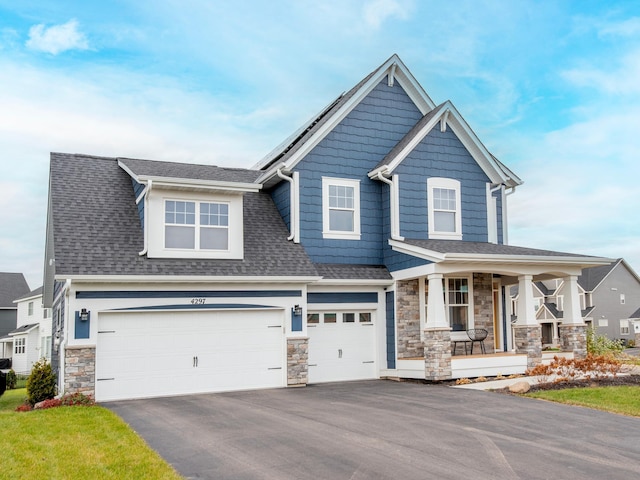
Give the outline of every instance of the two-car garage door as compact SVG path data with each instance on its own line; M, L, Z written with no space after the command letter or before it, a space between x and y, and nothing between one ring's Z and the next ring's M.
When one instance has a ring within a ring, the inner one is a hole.
M278 387L286 385L285 357L283 327L283 310L234 311L223 310L191 311L161 311L100 313L96 360L96 399L100 401L246 389Z

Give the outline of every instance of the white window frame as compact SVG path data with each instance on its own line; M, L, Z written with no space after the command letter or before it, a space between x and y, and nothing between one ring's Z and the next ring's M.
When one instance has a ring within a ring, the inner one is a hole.
M26 350L26 338L22 337L18 338L14 338L14 355L18 355L25 354Z
M34 302L32 301L31 300L28 304L28 316L32 316L34 313Z
M620 296L620 304L623 305L626 303L626 298L624 293L621 293Z
M450 316L450 307L456 307L464 306L467 310L467 327L465 331L474 328L474 322L473 287L473 278L469 276L463 276L453 275L449 277L445 276L444 278L445 308L445 312L448 323L451 328L453 328ZM455 304L457 303L450 303L450 299L449 280L459 280L466 280L467 284L467 303Z
M327 177L322 177L322 207L323 229L323 238L334 239L359 240L361 237L361 226L360 217L361 213L360 202L360 181L355 179L350 179ZM353 188L354 195L353 198L353 208L340 209L353 211L353 231L338 231L330 229L330 211L338 208L336 207L330 207L329 196L330 186L343 186Z
M164 248L168 250L177 250L225 252L229 251L230 247L229 216L230 207L229 202L219 201L205 201L183 200L177 200L166 198L164 202L165 214L168 202L176 202L191 203L195 204L195 220L194 224L185 224L167 223L166 217L164 223L164 230L165 234L164 243ZM166 247L166 227L177 226L183 226L192 227L194 234L194 248ZM227 225L217 226L207 225L201 224L201 217L202 207L204 204L211 205L225 205L227 208ZM201 247L200 243L201 237L201 233L203 229L216 229L225 230L227 235L227 248L223 249L206 249Z
M437 177L427 178L427 195L428 217L428 231L430 240L431 239L461 240L462 238L461 186L460 181L454 179ZM453 212L455 216L454 224L455 230L451 232L436 231L435 226L435 212L439 211L434 208L434 189L440 189L453 190L455 193L455 198L456 206L455 210L443 210L441 211Z
M630 332L629 321L628 319L621 319L620 322L620 335L629 335Z

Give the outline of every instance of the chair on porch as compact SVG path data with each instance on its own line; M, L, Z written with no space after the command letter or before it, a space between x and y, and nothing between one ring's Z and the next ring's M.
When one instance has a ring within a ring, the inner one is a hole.
M484 354L486 354L484 343L484 341L488 335L488 331L485 329L467 329L467 334L471 342L471 354L473 354L473 347L475 343L480 343L481 351Z

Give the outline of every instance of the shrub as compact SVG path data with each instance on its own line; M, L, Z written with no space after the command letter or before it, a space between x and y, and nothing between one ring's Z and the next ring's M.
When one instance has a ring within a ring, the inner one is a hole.
M587 353L595 355L615 355L621 353L624 349L622 340L612 340L604 335L598 335L593 327L592 327L587 330Z
M635 340L633 339L629 339L627 342L627 346L630 348L634 348L636 346L635 344Z
M584 380L597 379L611 376L615 377L621 368L621 362L610 355L595 355L589 354L583 359L570 359L563 357L554 357L554 360L548 365L541 364L527 371L527 375L540 376L543 383L551 380L555 383L568 383L575 380Z
M57 407L61 406L61 401L62 400L53 398L54 399L51 399L45 400L34 405L34 409L45 409Z
M26 384L27 396L27 402L32 406L39 402L53 398L56 393L56 377L50 365L44 358L35 363Z
M31 405L27 403L25 403L23 404L18 406L15 410L17 412L24 412L31 411L32 409Z
M9 390L14 389L16 388L17 378L15 371L11 369L7 372L6 377L6 388Z
M80 393L76 393L72 394L67 394L61 398L61 405L66 406L91 406L95 405L95 401L91 396Z

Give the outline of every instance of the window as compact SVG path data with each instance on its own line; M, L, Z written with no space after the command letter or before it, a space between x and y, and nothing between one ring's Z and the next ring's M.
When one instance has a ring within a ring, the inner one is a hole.
M629 320L620 320L620 334L623 335L629 335Z
M367 313L360 313L359 316L359 322L362 323L371 323L371 313L369 312L365 312Z
M323 238L346 239L360 239L360 205L359 184L358 180L339 179L322 177L323 199Z
M608 327L608 319L599 319L598 322L598 326L601 327Z
M319 322L319 314L317 313L309 313L307 316L307 324L318 324Z
M229 250L229 205L225 203L200 202L188 201L165 200L165 248L172 249L203 250Z
M626 300L625 298L625 294L620 294L620 304L624 305Z
M14 340L14 354L24 354L26 350L26 339L24 338L17 338L15 339Z
M355 313L344 313L343 316L343 323L355 323Z
M51 343L52 337L50 336L46 336L42 338L41 351L41 358L45 358L49 360L51 359Z
M336 323L337 315L336 313L325 313L323 316L324 322L325 324L330 323Z
M467 278L447 278L447 285L446 303L449 317L449 323L454 331L465 331L471 328L469 322L469 290Z
M428 224L429 232L429 238L436 239L452 239L457 240L462 239L461 205L460 192L460 182L454 179L440 178L429 178L427 181Z
M34 303L33 301L28 303L28 316L32 316L34 312Z

